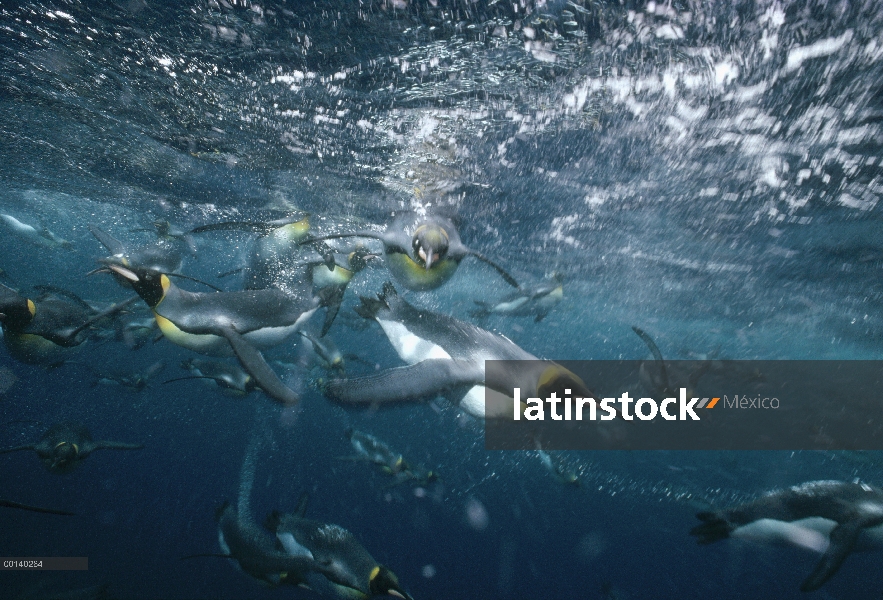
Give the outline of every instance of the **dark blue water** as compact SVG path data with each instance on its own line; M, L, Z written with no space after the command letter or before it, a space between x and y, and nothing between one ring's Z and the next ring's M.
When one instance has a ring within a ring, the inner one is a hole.
M343 230L387 223L393 210L423 208L458 214L462 239L527 281L562 273L565 298L545 319L491 317L485 324L537 356L553 359L642 359L649 354L631 326L649 331L667 358L693 358L713 352L731 359L879 359L883 342L883 152L883 11L876 2L568 2L389 0L357 2L126 1L0 3L0 211L67 239L71 249L41 247L3 229L0 235L2 283L24 290L50 282L94 301L121 301L127 294L107 276L85 276L106 253L87 230L92 223L135 245L156 239L140 229L161 218L183 228L306 210L319 228ZM116 340L79 347L73 363L51 370L17 362L0 350L0 421L0 438L3 448L36 441L49 424L70 419L86 424L97 438L145 444L138 452L97 452L69 476L47 473L32 453L0 456L0 498L75 511L75 518L5 510L0 515L0 556L89 556L88 573L0 573L0 598L33 598L107 582L109 598L311 598L303 589L266 589L221 558L180 559L187 554L219 552L214 511L224 500L237 501L246 448L256 431L261 439L250 506L258 521L269 510L293 510L302 491L310 492L310 517L349 528L377 560L391 568L414 598L607 599L794 598L817 558L796 550L721 543L700 547L689 534L697 511L743 501L771 489L825 478L883 483L883 463L877 455L810 452L638 452L564 453L562 457L581 477L579 489L558 484L532 452L487 452L479 423L442 401L372 412L333 406L309 385L322 369L285 369L282 379L304 391L299 409L284 409L258 392L237 400L195 381L162 385L192 353L161 340L134 351ZM379 327L355 330L357 296L377 294L389 274L379 265L355 277L331 335L342 350L384 368L401 364ZM349 427L369 432L443 477L424 489L397 485L367 464L335 460L352 452L343 432ZM409 302L468 321L474 300L502 296L508 287L483 265L466 259L450 282L435 292L407 294ZM881 597L880 554L853 554L815 597L850 599ZM182 272L208 280L243 263L250 239L246 234L204 235ZM94 384L93 369L133 374L161 360L166 369L141 391ZM292 363L306 351L293 341L267 355Z

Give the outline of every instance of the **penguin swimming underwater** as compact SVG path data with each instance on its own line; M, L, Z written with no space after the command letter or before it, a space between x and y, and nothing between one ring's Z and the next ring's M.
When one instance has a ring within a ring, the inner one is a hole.
M99 371L87 363L83 363L92 373L94 377L91 387L95 387L99 385L111 385L120 386L136 392L140 392L148 386L151 380L165 368L165 361L158 361L141 371L132 371L123 373L117 372L109 372Z
M852 550L883 549L883 489L858 482L814 481L782 490L773 491L754 501L716 512L701 512L696 515L703 523L690 531L700 544L709 544L729 537L804 547L822 554L821 560L799 588L805 592L817 590L835 574Z
M281 547L292 557L306 557L322 564L325 572L310 571L306 575L309 587L319 593L344 600L365 599L378 595L390 595L406 600L413 600L400 585L395 574L377 562L349 531L337 525L322 523L306 519L307 497L304 493L294 514L270 513L265 524L266 528L274 532Z
M95 442L87 428L81 424L70 422L61 422L51 426L44 434L38 443L0 450L0 454L26 450L35 450L44 465L51 472L61 474L70 472L94 451L104 449L134 450L144 448L142 444L131 444L105 441Z
M162 240L156 243L136 248L127 248L125 244L97 227L89 224L89 230L93 235L110 253L110 258L128 268L144 269L164 273L175 273L180 269L183 263L183 255L175 244ZM121 284L128 285L126 279L117 277L117 279Z
M217 231L243 231L257 234L249 253L246 266L220 275L225 276L244 270L244 290L258 290L276 287L285 291L300 291L303 274L296 266L299 250L298 243L306 238L309 227L309 215L299 215L271 221L239 221L218 223L197 227L187 233L194 234Z
M493 314L508 316L534 316L534 322L540 322L546 317L550 310L560 302L563 296L563 279L557 273L552 279L533 286L521 286L519 290L503 297L499 301L491 303L475 300L474 301L479 308L469 312L470 316L477 318L483 318Z
M232 395L243 396L259 388L251 376L237 365L226 362L191 358L182 361L181 368L190 371L191 375L172 379L163 382L163 384L194 379L202 379L212 382L216 385Z
M578 487L580 484L579 477L575 472L568 468L562 459L557 454L553 455L541 449L537 449L537 453L544 467L554 476L556 480L563 484Z
M67 350L81 344L90 337L89 329L99 321L117 314L129 305L137 297L112 305L103 311L96 311L87 303L69 292L58 291L54 289L33 299L21 295L12 289L0 284L0 325L3 331L3 341L12 356L25 363L45 365L59 363L69 356Z
M347 287L354 276L365 268L376 256L363 247L358 247L347 253L336 252L323 244L312 260L307 260L309 280L317 294L321 292L326 299L326 314L319 337L323 337L327 334L339 311Z
M494 268L509 285L518 288L518 282L502 267L487 257L466 247L462 242L456 227L451 220L440 216L422 216L416 213L406 212L398 215L383 233L368 231L322 235L305 240L300 244L307 244L325 240L346 237L364 237L378 239L383 243L386 265L393 275L405 288L416 291L425 291L438 288L451 278L462 260L467 256L473 256Z
M375 464L386 474L392 476L395 480L394 485L405 482L411 482L417 485L427 485L439 479L437 473L420 467L414 468L406 461L402 455L395 452L384 442L369 434L350 428L344 432L356 453L354 456L340 457L339 460L362 461Z
M239 515L232 505L226 502L217 512L219 542L223 555L194 555L184 558L191 558L199 556L218 556L234 559L241 570L265 585L273 587L283 584L306 585L307 573L333 573L326 564L305 555L292 555L280 547L277 541L265 531L249 521L245 516Z
M683 361L691 366L696 366L691 371L685 372L684 365L665 361L658 347L650 336L644 331L636 326L632 326L633 331L642 339L649 349L653 357L653 361L643 361L639 368L639 381L648 391L661 397L676 396L680 387L686 388L688 395L692 395L696 390L699 380L710 370L712 362L710 358L700 361ZM671 373L669 372L674 365L682 368Z
M551 361L542 361L503 336L448 316L416 308L400 298L391 283L387 282L376 299L361 298L362 305L355 309L364 318L376 320L399 355L409 366L388 369L377 374L358 378L335 379L323 384L323 392L332 399L344 403L376 405L387 403L420 400L447 391L461 398L457 404L476 418L511 417L513 388L521 388L523 398L534 397L546 398L553 391L562 392L567 388L577 395L592 396L578 375ZM496 370L486 378L485 360L529 361L505 372ZM493 406L485 406L485 386L493 392Z
M72 244L67 240L63 239L44 227L39 230L32 226L22 222L10 215L4 214L0 214L0 222L11 232L23 239L35 245L47 248L52 248L59 247L67 249L72 249Z
M259 349L279 344L296 332L318 307L318 298L295 297L275 288L235 292L199 293L185 291L172 284L167 275L142 269L130 269L108 262L108 269L130 280L133 288L154 312L155 319L165 337L174 343L202 354L222 356L235 355L245 369L269 397L286 404L293 404L299 401L299 395L283 384L264 359Z

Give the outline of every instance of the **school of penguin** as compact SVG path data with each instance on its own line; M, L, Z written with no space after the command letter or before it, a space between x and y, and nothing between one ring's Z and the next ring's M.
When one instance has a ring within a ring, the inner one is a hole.
M386 404L426 402L440 396L478 420L511 414L513 387L540 398L560 389L590 395L588 385L563 365L540 359L502 335L478 325L418 307L403 298L390 280L375 297L361 296L354 312L368 323L377 323L404 366L379 369L366 375L348 376L345 365L361 358L340 353L328 335L340 313L349 284L363 271L384 266L400 287L417 293L436 289L453 279L463 258L474 257L516 290L494 301L476 299L470 316L483 325L489 318L532 317L539 324L561 303L565 282L558 272L538 283L521 285L504 266L462 243L454 218L403 211L381 227L354 231L310 231L310 215L296 214L276 219L211 223L184 230L160 219L130 232L153 230L157 238L144 246L121 241L97 226L88 227L103 249L96 252L97 267L90 274L109 273L122 289L120 297L96 303L63 288L34 281L29 291L5 273L0 289L0 326L4 345L13 359L54 369L64 365L83 365L96 381L142 390L166 365L161 361L140 372L114 373L100 371L78 358L79 347L120 341L133 350L160 338L208 358L194 356L180 363L186 375L169 378L162 384L198 379L241 398L257 391L286 406L297 405L302 396L276 373L287 363L265 358L264 352L294 340L310 351L323 372L313 383L330 402L373 409ZM267 586L297 585L332 598L368 598L378 595L412 599L393 572L377 562L348 530L305 518L306 496L292 514L273 513L261 527L227 503L217 511L221 557L232 559L246 574ZM883 490L861 483L809 482L730 509L698 513L701 524L690 531L702 545L733 537L775 543L800 541L823 557L801 588L815 591L833 576L852 550L883 547ZM0 454L32 449L51 473L68 473L98 449L136 450L143 445L94 440L85 425L67 421L50 426L38 442L0 450ZM225 289L182 273L186 256L197 256L202 238L217 234L253 236L243 265L218 275L225 284L240 275L241 289ZM340 460L373 464L396 485L429 486L440 478L436 470L413 464L371 433L350 429L345 432L355 453ZM643 329L632 328L653 354L641 367L641 385L664 394L683 385L693 389L711 367L713 354L692 373L669 373L658 346ZM43 227L31 226L13 216L0 213L0 221L12 235L45 248L70 248L70 243ZM559 455L538 447L535 454L554 479L571 488L579 487L580 475ZM486 373L485 360L531 361L530 366ZM65 511L0 500L0 506L58 515L71 515ZM139 298L149 311L149 319L137 312ZM321 314L321 325L309 327L315 313Z
M440 391L463 386L468 399L451 398L473 416L484 419L483 360L487 357L533 357L505 338L464 323L459 335L445 336L446 316L419 310L399 298L391 282L376 301L362 297L359 318L376 320L413 371L390 369L381 373L382 381L368 386L362 377L347 378L346 364L375 365L357 355L340 353L329 334L341 309L348 285L364 270L385 265L396 282L410 291L436 290L452 278L464 257L472 256L496 271L505 283L518 289L520 310L506 310L508 299L491 303L488 314L535 314L538 322L561 298L560 279L550 288L525 289L499 264L463 244L452 218L406 212L396 215L380 234L369 230L347 233L310 231L310 215L296 214L275 219L210 223L186 229L161 219L119 233L94 224L87 228L100 245L93 250L97 266L85 275L109 274L122 291L111 301L86 301L72 291L35 281L30 292L4 272L5 285L0 284L0 325L10 357L51 370L62 367L82 370L93 385L113 385L140 392L167 366L162 360L142 369L98 368L80 348L122 341L131 351L163 339L196 353L181 363L182 375L168 378L161 384L187 385L186 380L200 379L225 393L243 397L256 390L288 407L299 403L302 394L284 382L277 371L293 366L280 360L266 360L264 352L295 340L322 372L315 382L331 401L368 404L419 399ZM245 573L266 586L297 585L331 598L366 598L382 595L411 599L392 571L376 562L350 532L336 525L305 519L306 496L292 514L274 513L261 527L227 503L217 511L221 556L232 559ZM71 472L97 449L143 449L141 444L94 440L87 426L66 420L49 427L38 441L0 450L0 454L34 450L47 470L58 475ZM437 471L409 461L368 432L346 431L356 455L340 459L375 464L394 486L406 483L418 489L440 480ZM193 278L183 269L188 257L198 257L202 241L218 235L250 235L251 243L241 266L218 274L217 283ZM70 243L45 228L31 226L11 215L1 215L11 233L41 247L70 247ZM433 348L421 354L402 351L402 338L416 332ZM66 511L2 500L0 506L63 515ZM395 389L403 377L416 387L415 394ZM151 233L148 243L129 241L133 233ZM536 390L539 374L529 374L526 386ZM426 317L430 325L421 330L413 320ZM550 372L565 371L549 362ZM380 248L371 249L372 240L379 240ZM150 312L146 320L139 303ZM238 279L240 289L228 289Z

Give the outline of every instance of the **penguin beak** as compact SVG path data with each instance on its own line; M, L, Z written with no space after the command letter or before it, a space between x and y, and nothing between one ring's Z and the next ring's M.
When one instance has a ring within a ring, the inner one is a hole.
M424 261L426 270L430 269L432 265L434 254L430 251L427 255L427 253L421 245L418 250L418 256Z
M139 278L135 273L130 270L118 265L111 264L107 266L108 269L133 282L137 282L141 280Z

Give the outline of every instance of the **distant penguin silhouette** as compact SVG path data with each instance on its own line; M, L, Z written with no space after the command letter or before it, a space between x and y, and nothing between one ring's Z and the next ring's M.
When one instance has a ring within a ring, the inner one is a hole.
M181 362L181 368L190 371L191 375L167 380L163 384L187 380L200 379L210 382L232 395L241 397L258 388L257 384L251 376L241 368L233 363L220 361L191 358Z
M67 249L72 249L72 243L58 236L43 226L40 230L33 226L23 222L8 214L0 214L0 222L5 226L7 230L32 244L47 248L54 248L59 247Z
M462 260L468 256L473 256L494 268L507 283L517 288L519 283L503 268L494 261L464 245L452 220L438 215L423 215L413 212L405 212L396 216L383 233L371 231L331 234L316 237L300 242L304 244L344 237L364 237L378 239L383 243L386 265L395 278L406 288L415 291L424 291L438 288L451 278Z
M61 474L68 473L77 466L95 450L106 449L131 450L142 449L144 445L103 441L95 442L87 428L81 424L70 422L61 422L51 426L45 433L38 443L0 450L0 454L26 450L34 450L48 470L54 473Z
M499 300L491 303L475 300L474 301L479 308L469 312L470 316L477 318L484 318L492 314L507 316L534 316L534 322L541 322L547 315L561 300L563 296L563 279L557 274L551 279L532 286L522 285L520 289L505 296Z
M74 513L53 509L44 508L20 503L8 500L0 499L0 507L12 508L41 513L52 514L67 516L74 516Z

